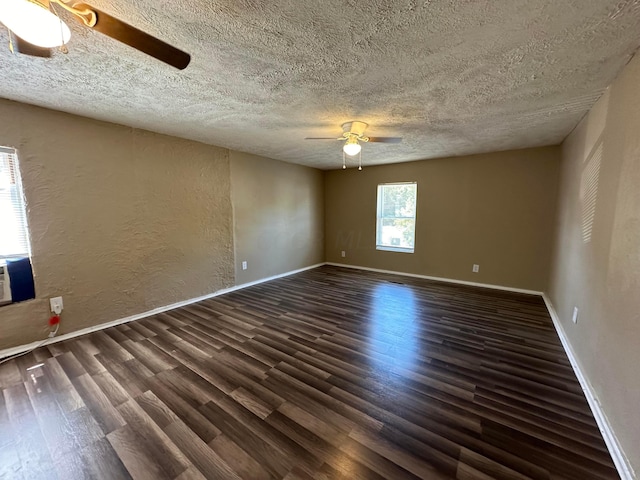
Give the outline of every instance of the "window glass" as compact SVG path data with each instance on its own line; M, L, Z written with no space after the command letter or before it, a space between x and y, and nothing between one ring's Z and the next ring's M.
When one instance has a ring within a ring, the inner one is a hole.
M417 186L416 182L406 183L382 184L378 185L376 243L376 248L380 250L387 250L413 253L415 244L416 203L417 197Z

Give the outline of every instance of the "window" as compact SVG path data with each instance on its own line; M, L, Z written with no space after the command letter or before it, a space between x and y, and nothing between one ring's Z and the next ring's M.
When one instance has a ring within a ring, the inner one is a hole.
M417 188L416 182L406 183L378 184L377 201L377 213L376 246L377 250L384 250L410 253L414 253Z
M23 198L16 150L5 147L0 147L0 264L4 259L16 257L28 257L30 252L25 207Z

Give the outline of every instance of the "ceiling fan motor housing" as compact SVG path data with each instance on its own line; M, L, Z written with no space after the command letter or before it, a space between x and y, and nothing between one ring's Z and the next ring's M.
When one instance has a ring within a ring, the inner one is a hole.
M351 121L343 124L342 126L344 134L351 134L360 137L364 136L364 133L369 124L359 121Z

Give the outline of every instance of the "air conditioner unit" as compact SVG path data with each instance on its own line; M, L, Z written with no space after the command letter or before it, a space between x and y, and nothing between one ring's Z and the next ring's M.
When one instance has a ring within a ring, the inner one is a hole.
M29 300L35 298L35 291L32 267L29 258L20 258L18 259L7 259L6 263L0 264L0 304L13 303Z
M6 303L11 303L12 299L10 285L10 279L8 274L6 265L0 265L0 305Z

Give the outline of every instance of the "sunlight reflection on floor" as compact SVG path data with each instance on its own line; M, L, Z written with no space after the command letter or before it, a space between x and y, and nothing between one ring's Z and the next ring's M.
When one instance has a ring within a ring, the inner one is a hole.
M419 323L417 317L419 313L413 291L409 286L394 284L384 284L376 286L369 319L370 331L370 351L377 353L371 356L374 369L390 372L399 369L412 369L417 362L419 351Z

